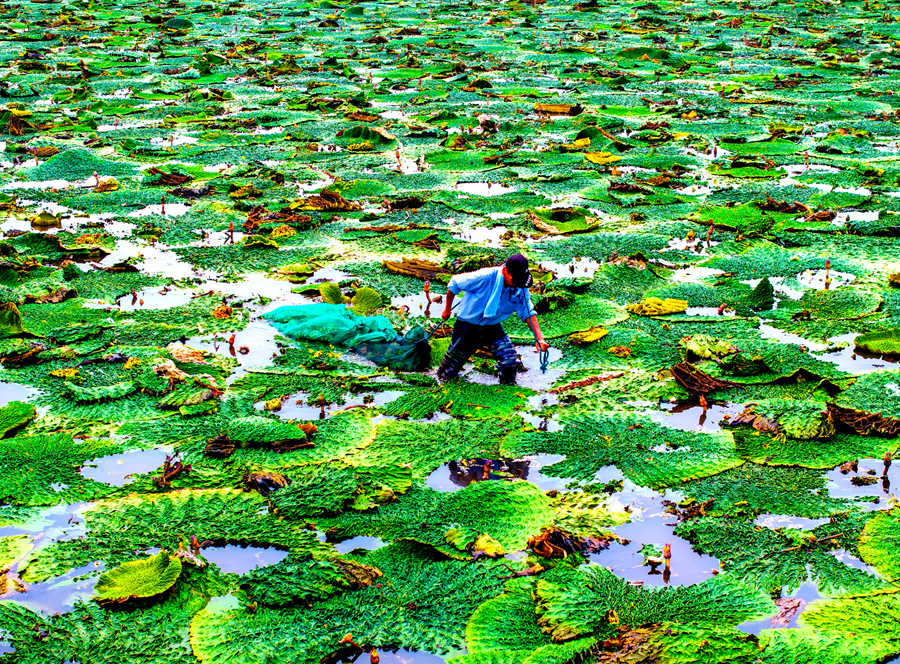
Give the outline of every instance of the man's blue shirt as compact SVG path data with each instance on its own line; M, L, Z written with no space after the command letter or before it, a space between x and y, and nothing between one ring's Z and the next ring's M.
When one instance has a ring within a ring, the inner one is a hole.
M453 276L448 285L448 290L456 296L463 290L466 295L462 298L457 316L459 320L476 325L490 325L502 323L515 312L524 321L536 314L532 305L528 289L523 288L507 287L504 283L501 266Z

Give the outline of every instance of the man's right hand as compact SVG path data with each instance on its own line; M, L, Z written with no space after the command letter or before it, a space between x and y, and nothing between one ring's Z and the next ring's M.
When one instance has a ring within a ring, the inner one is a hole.
M450 318L451 314L451 310L449 307L445 307L441 314L442 321L446 321Z

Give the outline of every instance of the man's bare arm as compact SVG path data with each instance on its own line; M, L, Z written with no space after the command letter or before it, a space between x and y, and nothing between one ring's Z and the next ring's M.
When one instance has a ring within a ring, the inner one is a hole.
M452 291L448 290L446 295L445 302L445 306L443 311L441 315L442 320L446 321L450 318L451 314L452 306L455 296L455 295Z
M532 315L528 320L527 323L534 333L537 339L536 348L540 351L545 351L549 349L549 345L545 341L536 316Z

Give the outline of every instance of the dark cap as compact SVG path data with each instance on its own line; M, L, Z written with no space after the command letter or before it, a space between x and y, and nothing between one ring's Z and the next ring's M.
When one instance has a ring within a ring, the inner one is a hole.
M528 288L532 285L533 281L532 277L528 268L528 260L522 254L516 254L509 257L506 262L505 266L512 279L514 286L518 288Z

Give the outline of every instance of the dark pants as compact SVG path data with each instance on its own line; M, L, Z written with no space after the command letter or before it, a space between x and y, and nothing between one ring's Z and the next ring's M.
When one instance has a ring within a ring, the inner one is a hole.
M453 329L450 346L438 370L438 376L443 379L455 378L469 358L480 348L487 348L497 360L501 384L515 384L517 370L519 363L516 351L509 337L500 324L482 326L469 323L457 319Z

